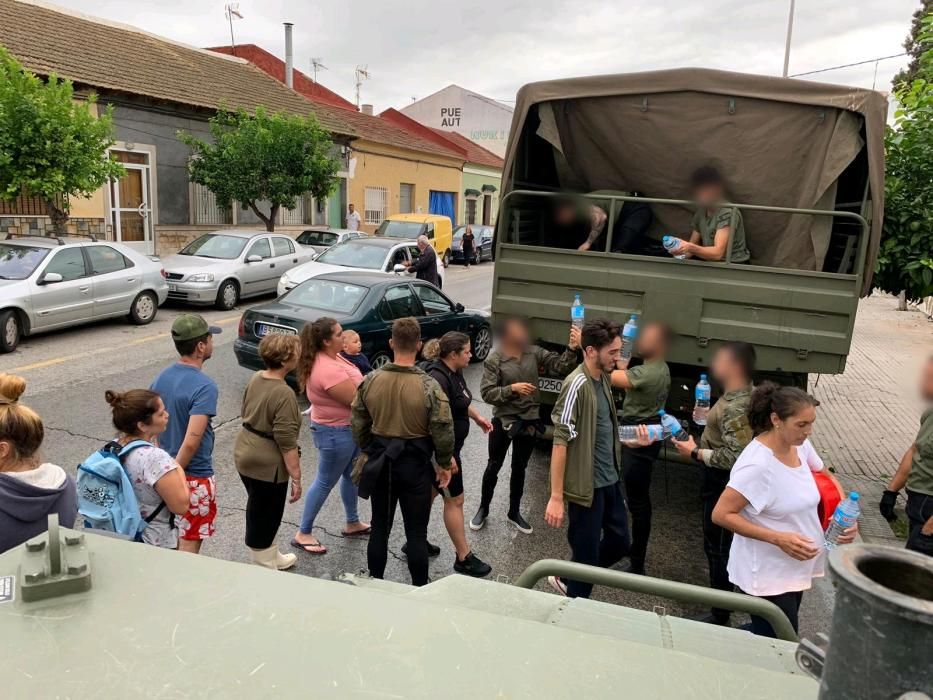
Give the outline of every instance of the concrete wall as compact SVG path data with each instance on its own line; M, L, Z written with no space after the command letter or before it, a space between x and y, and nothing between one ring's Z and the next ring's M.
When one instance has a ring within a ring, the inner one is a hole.
M155 254L162 256L176 253L201 235L226 228L234 228L230 226L204 225L179 225L177 226L156 226L156 233ZM306 226L280 226L276 226L276 233L281 233L294 238L306 228ZM242 228L239 224L236 228Z
M484 194L482 190L484 185L493 185L497 190L491 193L490 204L490 224L494 224L498 210L499 192L501 188L501 171L466 164L463 171L463 191L470 189L482 192L477 198L475 224L481 225L483 221ZM466 223L466 196L461 197L459 223Z
M365 187L383 187L387 189L387 216L399 212L399 190L402 183L414 184L413 210L428 213L429 190L457 192L458 208L463 195L461 160L440 156L436 157L364 141L355 141L351 155L351 177L348 182L348 203L352 202L364 218L365 197L364 193ZM364 224L360 229L372 234L378 226Z
M455 85L451 85L432 95L402 108L399 111L425 125L458 133L501 157L504 157L512 118L512 109L476 95Z

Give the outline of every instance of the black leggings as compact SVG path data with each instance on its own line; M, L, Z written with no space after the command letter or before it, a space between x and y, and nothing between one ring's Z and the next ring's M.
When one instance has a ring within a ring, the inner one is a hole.
M510 438L500 419L492 418L493 428L488 437L488 462L483 475L482 486L481 506L488 511L492 500L500 471L503 466L510 444L512 448L510 483L510 496L509 515L518 514L523 494L527 466L533 453L536 438L532 435L524 434Z
M240 477L247 491L245 544L250 548L256 550L266 550L273 545L282 520L288 491L288 480L276 483L254 479L241 474Z
M656 442L648 446L635 448L623 447L622 463L626 493L632 518L632 536L631 561L633 569L638 570L644 567L651 526L652 507L650 497L651 476L653 465L660 451L662 443Z
M371 495L371 532L368 544L367 556L370 575L378 579L383 579L388 555L388 542L397 505L401 507L407 542L406 554L413 585L420 586L428 583L427 529L431 511L435 473L429 460L412 448L408 448L389 466L385 466L379 474Z
M803 591L789 592L772 596L757 596L773 603L785 613L795 632L798 632L799 610L802 601ZM751 633L765 637L776 638L776 635L770 623L763 618L751 614Z
M703 522L704 550L708 561L710 586L715 589L727 591L733 590L727 571L730 550L733 539L732 532L713 523L712 512L729 481L730 470L708 467L703 467L703 479L701 489L701 496L703 503ZM717 619L728 619L731 614L728 610L713 608L712 613Z

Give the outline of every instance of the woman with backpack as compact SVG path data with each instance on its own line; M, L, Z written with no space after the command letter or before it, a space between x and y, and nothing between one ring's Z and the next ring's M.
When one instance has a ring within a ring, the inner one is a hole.
M174 523L174 516L184 516L189 510L189 491L183 470L166 451L156 446L158 437L167 428L169 415L159 394L146 389L133 389L122 393L106 390L105 398L112 411L112 423L121 434L116 441L121 447L132 449L122 450L120 460L128 475L138 502L141 516L147 524L140 537L144 543L169 549L177 549L178 533Z
M48 514L57 513L62 526L73 527L76 515L76 484L59 466L41 462L38 452L44 437L44 428L41 418L31 409L18 402L26 387L26 381L18 376L0 373L0 554L46 531Z

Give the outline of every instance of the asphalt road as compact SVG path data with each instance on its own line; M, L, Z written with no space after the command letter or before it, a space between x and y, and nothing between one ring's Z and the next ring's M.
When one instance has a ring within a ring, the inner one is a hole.
M176 359L168 332L173 318L186 309L170 306L161 308L157 319L147 327L135 327L118 320L27 339L14 354L0 356L0 371L11 371L26 377L28 385L24 400L44 418L47 434L42 456L74 474L76 465L113 436L103 391L148 386L157 373ZM204 555L245 562L249 559L243 542L245 494L233 464L233 445L238 430L241 396L252 373L238 366L232 351L238 319L248 303L229 313L203 309L202 314L226 331L215 339L215 353L204 369L220 386L219 410L214 422L216 435L215 456L219 511L216 536L204 544ZM708 581L700 527L699 474L696 469L662 461L656 463L653 487L654 525L647 566L648 575L703 585ZM483 531L467 533L476 554L494 566L491 578L514 580L530 563L546 557L567 558L566 530L553 530L544 523L543 514L548 496L548 452L537 450L528 471L523 511L536 531L524 536L506 523L508 466L504 467L490 517ZM329 578L366 568L366 540L340 537L344 519L339 494L333 493L319 516L315 533L330 550L325 556L300 555L294 574ZM446 293L469 308L489 308L493 264L486 263L466 270L455 265L447 270ZM463 451L467 520L478 505L481 477L487 458L486 441L474 428ZM801 633L810 634L828 629L832 593L829 585L820 585L804 598ZM593 598L649 609L662 605L670 615L695 614L703 610L652 597L596 588ZM435 503L428 538L442 548L441 556L431 561L430 575L434 579L451 574L455 554L444 529L440 502ZM399 517L390 542L391 555L385 577L398 581L410 581L401 548L405 540ZM302 501L287 507L278 539L280 547L287 549L301 516ZM303 431L305 483L310 485L316 465L309 432ZM480 365L471 365L465 373L481 412L491 417L491 408L479 401ZM368 519L369 503L361 502L361 517Z

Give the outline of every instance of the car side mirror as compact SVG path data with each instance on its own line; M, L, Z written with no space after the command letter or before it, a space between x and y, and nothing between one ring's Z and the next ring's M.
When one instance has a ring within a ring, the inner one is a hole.
M395 264L392 270L396 273L403 273L406 271L406 267L404 265L400 264Z
M261 262L263 258L262 257L261 255L256 254L252 254L247 257L246 260L247 263L252 263Z
M465 309L464 305L460 303L456 303L454 308L457 313L462 313L466 310Z
M48 272L41 277L40 284L51 284L63 282L63 278L61 274L52 272Z

